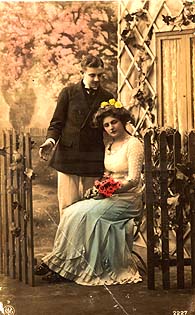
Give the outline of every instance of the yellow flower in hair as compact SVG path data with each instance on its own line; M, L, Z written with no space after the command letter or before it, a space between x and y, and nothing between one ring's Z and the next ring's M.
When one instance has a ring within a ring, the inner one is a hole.
M124 106L120 103L122 102L116 101L114 105L116 109L117 108L122 108Z
M104 101L102 103L101 101L100 107L103 108L108 105L109 105L109 103Z
M109 102L110 105L115 105L116 101L115 99L110 99Z
M113 98L114 99L111 99L107 102L103 101L102 103L101 101L100 107L102 108L106 108L104 107L111 105L109 106L114 106L116 108L122 108L123 106L121 102L117 101Z

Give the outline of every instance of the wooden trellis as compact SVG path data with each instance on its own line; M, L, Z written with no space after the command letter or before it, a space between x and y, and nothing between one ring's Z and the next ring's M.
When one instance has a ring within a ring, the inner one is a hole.
M32 201L32 176L33 174L31 166L31 139L29 135L24 133L18 134L13 130L9 131L1 131L0 136L0 172L1 176L0 195L0 201L1 205L0 212L0 272L15 279L22 281L31 285L34 285L34 275L33 271L34 261L33 238L33 224Z
M184 5L182 0L178 0L177 3L172 3L165 0L158 0L154 1L150 0L143 1L121 0L119 5L118 24L118 97L127 108L130 108L135 117L137 128L135 129L140 129L145 121L146 126L143 128L151 127L152 123L150 117L151 106L140 106L140 104L135 97L138 89L142 90L152 98L154 104L152 111L157 119L158 107L156 103L157 91L157 69L156 65L157 59L156 38L155 34L158 33L175 30L181 30L181 25L176 27L173 24L167 25L163 21L163 16L170 16L181 15L184 10ZM185 25L183 29L187 29ZM189 25L189 28L194 27Z
M159 30L156 21L161 11L164 1L161 2L156 9L154 16L151 16L149 10L147 14L148 20L144 22L135 22L131 28L130 32L136 41L137 45L147 54L147 60L144 71L145 71L144 76L140 77L141 76L140 67L140 50L133 46L131 41L125 41L122 36L122 34L128 23L125 21L125 17L129 14L132 14L131 3L133 1L127 1L123 0L120 2L119 15L119 22L118 31L119 35L118 42L119 49L118 56L118 94L120 99L129 107L131 101L133 96L134 91L140 87L140 84L144 83L148 90L152 98L155 99L156 95L156 89L155 82L153 82L153 73L156 55L155 50L154 44L148 41L148 37L153 28L157 33ZM148 109L138 108L139 106L135 109L138 113L137 121L141 118L145 120ZM144 7L144 6L146 2L141 6Z
M123 41L120 35L122 34L124 26L124 19L125 15L132 13L129 8L130 1L120 1L119 25L119 51L118 56L119 60L119 64L118 68L119 72L119 85L118 92L120 96L125 85L127 85L130 91L136 87L137 87L136 82L132 79L131 81L131 76L136 74L139 75L140 67L138 63L137 63L139 51L140 50L136 49L132 50L131 43L127 43ZM153 51L147 42L147 39L152 27L158 32L159 30L156 24L156 20L159 15L163 5L164 1L162 3L156 8L155 16L150 16L148 11L148 15L150 18L144 26L144 32L141 31L139 24L135 24L133 28L134 35L135 35L138 43L143 46L143 47L147 52L151 60L150 66L146 74L146 83L154 98L156 92L154 87L150 80L149 76L153 67L155 59L155 51ZM125 53L126 56L125 65L122 59ZM126 65L126 70L124 69ZM141 27L143 28L143 24Z

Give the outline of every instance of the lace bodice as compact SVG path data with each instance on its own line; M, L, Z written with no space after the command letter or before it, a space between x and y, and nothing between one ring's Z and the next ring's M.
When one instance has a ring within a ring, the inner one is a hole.
M111 173L114 178L124 178L128 180L132 180L136 182L140 182L140 176L143 163L143 159L144 155L143 150L143 146L141 142L136 138L134 136L130 136L127 141L124 142L121 146L122 147L115 149L117 150L113 150L112 151L112 146L110 151L109 149L109 145L107 145L105 153L105 167L107 172Z

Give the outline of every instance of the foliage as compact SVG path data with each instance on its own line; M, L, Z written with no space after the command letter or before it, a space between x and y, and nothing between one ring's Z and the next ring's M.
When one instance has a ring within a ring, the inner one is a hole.
M146 2L143 7L134 12L130 13L129 13L125 16L126 26L124 30L122 31L121 36L124 41L127 45L130 43L135 47L137 48L142 48L144 46L140 47L139 47L137 41L136 36L134 30L136 25L137 26L138 25L140 21L148 21L148 17L149 1L146 1ZM150 34L151 37L152 33L152 31Z
M129 105L130 112L134 108L142 109L140 110L141 118L139 114L139 121L136 122L136 127L134 133L143 135L147 127L145 122L150 122L149 125L153 125L155 118L152 112L155 106L155 99L153 98L146 82L150 72L153 61L146 48L146 46L150 46L151 41L153 33L153 27L151 27L145 40L141 42L137 35L137 28L139 28L139 25L143 23L147 28L149 19L148 13L149 7L149 1L146 1L143 7L134 12L126 14L125 18L126 25L121 34L121 38L128 47L130 51L134 56L136 69L135 70L137 74L136 85L132 90L132 99Z
M195 2L193 1L184 1L183 4L183 9L181 13L177 16L171 17L173 16L167 15L162 15L163 19L163 23L164 22L168 25L172 25L174 30L175 26L176 27L188 26L191 23L195 23Z
M116 91L117 76L116 71L117 41L117 6L106 2L95 2L36 2L32 3L24 2L8 2L0 3L1 20L0 23L0 37L1 43L0 48L1 64L0 68L3 75L3 80L1 80L1 89L5 100L10 107L12 123L16 129L18 124L14 117L16 112L20 112L21 116L19 120L19 125L28 125L34 110L36 101L36 97L34 89L38 87L47 86L48 90L53 92L53 97L56 97L62 87L68 83L74 82L80 78L79 69L80 58L87 53L96 53L104 60L107 75L104 84L113 91ZM26 108L29 113L24 113Z

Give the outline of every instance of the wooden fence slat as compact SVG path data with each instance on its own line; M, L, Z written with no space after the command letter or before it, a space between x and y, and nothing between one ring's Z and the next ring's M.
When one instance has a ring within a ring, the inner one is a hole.
M177 287L180 288L184 288L184 241L183 220L183 203L181 197L183 195L182 190L183 186L181 182L176 179L175 180L175 186L176 192L180 194L180 200L179 205L176 206L176 220L177 224L176 235L176 243L177 263ZM178 131L174 134L174 162L175 176L176 174L176 167L177 163L181 163L181 137Z
M13 204L13 218L15 229L16 227L19 231L21 227L20 220L20 184L19 179L20 169L17 168L18 164L19 164L21 168L21 161L19 157L19 144L17 132L13 130L13 148L16 153L15 159L16 167L15 171L13 173L13 185L14 189ZM19 235L15 235L15 273L16 273L15 277L21 281L22 280L21 273L21 250L20 231Z
M4 244L3 248L4 252L4 273L5 275L9 275L9 232L8 217L8 213L7 194L7 157L6 159L7 154L7 152L2 160L2 171L3 175L2 182L2 207L3 227L3 238ZM5 149L5 153L7 150L8 143L7 139L7 135L4 131L3 134L3 146Z
M153 188L152 167L152 162L151 155L152 157L151 146L151 134L147 133L144 138L145 162L145 199L146 203L147 219L147 257L148 279L148 288L151 289L155 289L155 269L154 248L154 238L153 217Z
M195 285L195 191L193 187L190 190L190 202L191 220L191 259L192 277L192 286L194 289ZM195 132L193 131L191 131L189 135L189 161L190 161L193 168L195 169Z
M11 131L6 132L7 142L7 147L6 152L7 152L6 156L7 164L7 201L8 221L8 230L9 238L8 236L9 242L9 275L13 278L15 278L15 238L13 232L12 234L12 229L14 221L13 214L13 206L12 208L13 200L14 189L13 184L13 175L12 164L13 146L12 135Z
M2 274L4 271L4 253L3 246L4 248L3 231L3 190L3 181L4 183L3 176L3 169L2 160L4 159L3 152L2 153L0 156L0 273ZM0 137L0 146L3 151L3 143L4 145L2 134L1 132Z
M34 283L34 251L33 232L33 214L32 193L32 173L31 148L31 139L29 134L26 134L25 140L26 172L26 221L25 219L26 224L27 240L27 244L28 270L28 283L32 285L33 287Z
M0 158L0 274L4 273L3 272L3 239L2 230L3 226L2 221L2 205L1 207L2 203L2 188L1 186L2 178L1 161L1 156Z
M20 143L21 151L23 159L23 168L21 174L20 172L21 188L21 196L20 194L21 204L20 218L21 228L21 244L22 264L22 280L24 283L28 283L28 279L27 262L27 237L26 224L26 220L24 219L24 215L26 212L26 179L24 174L26 166L25 137L23 132L20 136Z
M161 215L162 237L162 268L163 288L165 289L169 289L170 287L170 280L169 259L169 232L168 211L167 207L168 189L168 182L167 161L167 146L166 133L164 130L160 135L160 193L161 201L160 199L161 209Z
M15 208L14 215L15 221L15 225L20 232L20 235L15 239L16 253L16 271L17 279L22 282L22 249L21 251L22 239L21 220L21 211L22 207L21 204L21 200L23 192L23 181L22 183L20 174L23 169L22 160L20 162L20 168L17 167L14 180L15 187L17 192L16 199L17 204ZM15 138L15 143L16 149L19 154L22 154L20 147L19 149L20 141L18 135L16 135Z

